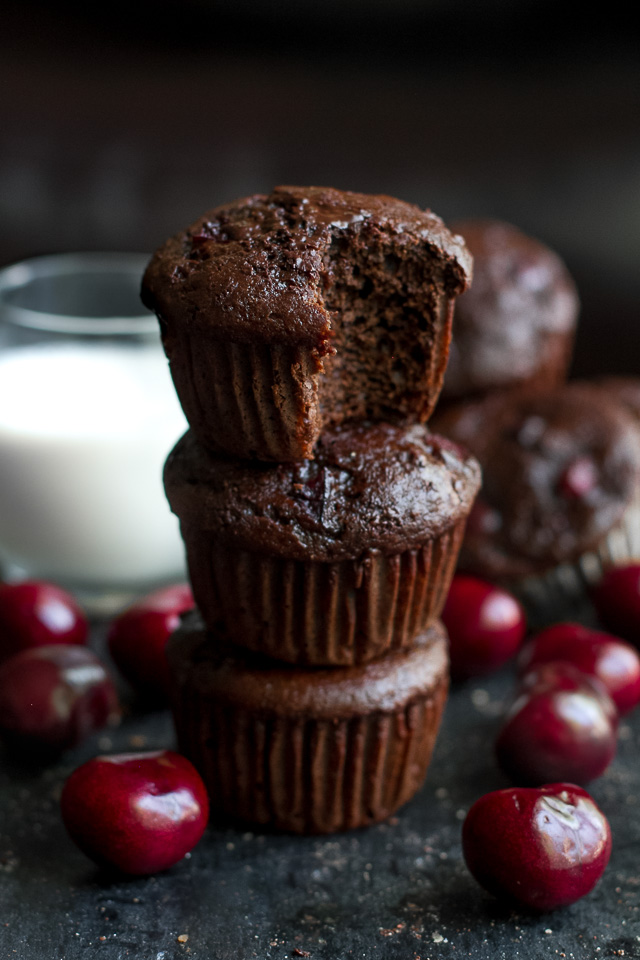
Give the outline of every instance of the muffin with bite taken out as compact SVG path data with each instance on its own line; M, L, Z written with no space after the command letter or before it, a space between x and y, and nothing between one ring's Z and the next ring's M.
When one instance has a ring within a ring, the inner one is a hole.
M163 245L150 261L143 280L142 301L157 313L174 383L189 424L204 448L242 458L281 461L312 459L321 431L347 421L370 419L397 422L426 422L436 403L448 357L454 300L470 283L472 260L461 238L453 235L436 215L390 197L366 195L326 188L277 187L270 195L255 195L212 210Z

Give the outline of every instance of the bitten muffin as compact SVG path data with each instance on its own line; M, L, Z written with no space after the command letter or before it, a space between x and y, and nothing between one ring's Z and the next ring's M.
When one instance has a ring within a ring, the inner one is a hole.
M546 394L488 397L481 401L462 403L436 417L438 430L474 451L483 468L483 486L469 520L460 559L460 569L506 584L529 600L540 614L545 604L549 617L572 596L579 598L588 582L599 577L604 565L640 556L640 433L632 418L619 404L608 402L601 389L577 381Z
M451 350L443 388L443 398L452 399L475 396L497 389L528 387L544 390L558 386L565 380L571 357L579 307L575 285L565 265L556 253L507 223L489 220L469 220L456 223L454 229L462 235L474 258L474 277L471 289L458 299L455 306Z
M176 390L190 425L204 447L240 457L282 461L313 457L315 443L323 429L349 420L370 419L424 422L432 411L441 388L448 355L454 298L468 286L472 261L460 237L452 236L438 217L390 197L365 195L324 188L278 187L269 195L255 195L209 212L157 250L144 275L142 296L146 305L157 312Z
M168 642L167 653L174 683L173 705L180 749L196 766L209 789L212 810L234 818L297 833L326 833L364 826L386 818L413 796L425 779L449 686L446 632L440 623L418 636L411 651L395 653L366 666L328 669L304 669L281 664L230 646L206 633L197 615L191 613Z
M190 431L180 440L167 460L163 482L172 510L179 516L195 601L210 629L221 623L232 642L285 661L304 664L344 665L362 663L411 644L415 635L435 619L443 607L462 539L465 522L481 480L477 462L453 443L429 434L427 427L361 423L329 429L322 434L314 460L279 465L210 456Z

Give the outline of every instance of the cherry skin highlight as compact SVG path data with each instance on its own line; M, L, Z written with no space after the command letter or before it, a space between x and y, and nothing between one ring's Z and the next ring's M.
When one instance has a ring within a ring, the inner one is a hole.
M569 662L584 673L599 680L605 687L621 715L627 713L640 702L640 657L636 649L613 635L589 629L577 623L560 623L540 632L525 645L518 660L519 670L521 674L533 667L553 661Z
M168 638L180 626L180 615L193 608L195 602L189 584L177 584L151 593L126 610L114 620L108 634L109 651L120 672L137 691L157 701L167 702L169 695L169 671L165 653L165 648Z
M88 636L88 622L86 616L71 595L55 585L42 581L26 581L19 583L0 583L0 661L26 649L58 643L63 644L85 644Z
M117 722L120 714L115 687L103 664L87 647L56 644L23 651L0 664L0 736L9 747L32 754L54 754L74 746L94 732Z
M508 711L496 741L495 749L499 766L517 784L534 786L553 780L565 780L583 784L601 775L612 760L616 750L618 714L615 705L602 686L567 663L549 663L524 675L518 696Z
M453 579L441 617L449 635L450 647L451 673L453 680L462 680L495 670L513 656L521 645L526 629L526 621L523 607L511 594L494 585L471 576L457 575Z
M601 580L592 590L592 598L600 618L609 630L640 648L640 562L608 568Z
M586 791L570 783L554 783L535 788L518 787L495 791L480 798L470 809L463 825L462 844L465 861L474 878L487 890L496 896L538 911L549 911L572 903L589 893L603 874L611 854L611 832L607 819Z
M114 868L128 874L144 875L167 869L183 858L200 840L208 821L209 803L205 787L198 773L186 758L172 751L155 752L96 757L75 770L67 780L61 796L61 814L68 833L82 851L98 865Z

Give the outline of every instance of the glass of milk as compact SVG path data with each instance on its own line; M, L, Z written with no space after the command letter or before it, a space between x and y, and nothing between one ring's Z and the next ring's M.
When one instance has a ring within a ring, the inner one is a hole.
M156 318L144 310L139 299L140 280L148 257L134 254L81 253L38 257L0 270L0 565L5 580L25 577L51 580L72 590L92 612L111 612L143 592L170 581L185 578L184 555L176 518L171 514L162 487L162 467L167 454L186 427L161 346Z

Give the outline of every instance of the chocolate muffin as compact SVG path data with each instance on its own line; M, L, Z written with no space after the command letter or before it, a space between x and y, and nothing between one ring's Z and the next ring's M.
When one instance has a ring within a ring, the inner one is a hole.
M210 211L155 252L145 274L141 294L146 305L157 312L176 390L189 423L200 442L211 450L244 458L286 461L312 457L321 430L349 420L427 421L440 391L448 355L454 298L468 286L472 261L460 237L452 236L438 217L390 197L365 195L324 188L278 187L269 195L256 195Z
M498 389L527 387L545 390L559 385L565 380L571 356L579 306L578 296L572 278L560 257L547 247L506 223L490 220L469 220L456 223L454 229L462 235L474 258L474 276L472 288L459 298L455 306L451 351L443 388L443 398L452 399L470 397Z
M167 460L164 477L166 496L180 520L194 596L210 629L221 623L232 642L292 663L334 665L364 663L393 650L410 646L415 636L438 616L444 603L463 536L465 522L481 480L477 461L449 441L433 436L423 425L401 426L361 423L326 429L318 444L315 460L280 465L218 457L207 454L190 431L180 440Z
M603 390L609 399L621 404L640 426L640 377L626 376L607 376L595 379L592 383Z
M296 833L326 833L364 826L386 818L414 795L425 779L447 694L448 668L446 632L438 623L417 638L411 651L395 653L367 666L331 669L304 669L275 662L230 646L208 635L193 612L169 641L167 653L174 684L173 703L180 750L195 764L209 789L212 811L250 822Z
M546 603L549 617L572 596L578 598L587 582L600 576L603 565L640 555L640 436L637 425L622 407L607 400L601 389L577 381L544 395L496 396L458 405L436 417L438 429L474 452L483 467L483 487L471 514L460 558L460 569L510 586L535 605L538 614Z

